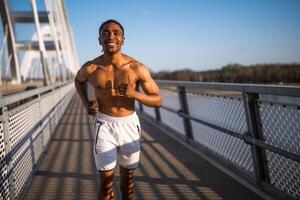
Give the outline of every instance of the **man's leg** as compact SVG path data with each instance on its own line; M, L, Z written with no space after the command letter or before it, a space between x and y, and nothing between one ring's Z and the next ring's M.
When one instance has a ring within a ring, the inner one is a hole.
M111 171L106 171L100 172L99 176L100 178L100 188L99 192L98 197L99 200L115 200L115 196L113 190L113 182L114 170L109 170Z
M122 199L125 200L129 200L133 199L134 182L133 181L133 169L126 169L120 166L120 179L121 177L120 184L120 188L122 195Z

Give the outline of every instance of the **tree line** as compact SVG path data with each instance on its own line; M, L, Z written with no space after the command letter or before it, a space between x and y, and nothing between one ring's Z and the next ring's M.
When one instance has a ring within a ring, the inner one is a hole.
M161 71L153 74L154 79L169 80L193 81L208 82L216 82L239 83L260 83L264 84L266 83L279 84L296 83L300 83L300 64L294 63L292 64L261 64L251 65L247 66L239 64L230 64L225 66L218 70L198 71L194 71L189 69L185 69L173 71Z

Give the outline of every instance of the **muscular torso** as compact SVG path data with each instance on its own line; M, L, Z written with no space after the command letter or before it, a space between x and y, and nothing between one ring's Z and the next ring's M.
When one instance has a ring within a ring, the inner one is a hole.
M119 67L114 67L111 65L105 66L100 59L93 61L93 65L94 70L88 77L89 82L94 86L95 90L95 96L97 100L99 109L100 112L111 116L115 116L119 117L123 116L127 116L133 113L134 109L134 100L124 96L115 95L118 88L120 84L130 84L136 88L138 78L136 74L135 69L136 61L132 60L127 61Z

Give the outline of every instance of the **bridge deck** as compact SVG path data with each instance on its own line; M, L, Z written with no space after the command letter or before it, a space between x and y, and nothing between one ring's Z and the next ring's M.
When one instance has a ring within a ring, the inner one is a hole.
M167 135L156 132L149 132L144 129L142 133L142 149L140 165L135 173L135 199L232 199L252 199L261 199L260 197L204 160L197 154ZM98 181L92 154L92 134L89 127L90 121L77 95L71 103L64 115L57 129L47 153L43 159L25 195L25 199L96 199ZM115 182L115 189L119 195L117 184L119 177L116 171ZM142 125L147 126L143 121Z

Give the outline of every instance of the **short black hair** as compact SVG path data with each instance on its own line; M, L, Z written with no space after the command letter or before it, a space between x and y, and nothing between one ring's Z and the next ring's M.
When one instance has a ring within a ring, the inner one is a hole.
M103 28L106 24L113 23L117 24L122 30L124 36L125 34L124 29L122 25L117 21L113 19L109 19L105 21L100 25L99 30L99 37L101 34L101 32Z

